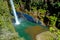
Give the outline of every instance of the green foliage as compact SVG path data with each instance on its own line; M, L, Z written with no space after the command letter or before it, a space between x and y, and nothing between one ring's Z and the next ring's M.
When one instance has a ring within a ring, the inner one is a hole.
M60 8L60 2L57 3Z
M18 36L18 33L16 33L13 25L12 24L11 17L8 5L7 1L3 0L0 0L0 40L24 40L22 39Z
M50 27L49 31L50 29L50 32L52 32L56 30L52 27Z
M33 11L37 11L36 7L32 7Z
M55 27L50 27L50 32L56 35L56 39L55 37L56 40L60 40L60 30L53 28Z
M19 4L15 4L15 5L16 10L19 6Z
M50 16L49 20L51 21L50 24L50 26L55 26L56 20L57 22L57 17L53 16Z
M44 14L46 11L47 10L41 9L37 10L40 11L38 12Z

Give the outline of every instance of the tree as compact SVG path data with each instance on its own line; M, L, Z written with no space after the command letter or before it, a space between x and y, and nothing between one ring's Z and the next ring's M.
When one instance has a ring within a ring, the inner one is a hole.
M0 40L21 40L19 37L17 32L15 32L14 26L12 24L10 12L8 6L8 4L6 0L0 0Z

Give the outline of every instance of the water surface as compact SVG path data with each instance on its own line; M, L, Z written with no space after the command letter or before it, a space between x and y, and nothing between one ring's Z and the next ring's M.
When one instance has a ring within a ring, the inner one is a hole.
M19 20L20 24L18 25L14 25L16 30L17 33L18 31L19 36L23 37L27 40L32 40L32 36L24 31L26 30L26 29L30 27L34 27L38 25L39 26L42 28L46 29L48 28L41 25L39 25L35 23L29 21L23 18L20 18ZM32 30L32 32L33 32L33 31Z

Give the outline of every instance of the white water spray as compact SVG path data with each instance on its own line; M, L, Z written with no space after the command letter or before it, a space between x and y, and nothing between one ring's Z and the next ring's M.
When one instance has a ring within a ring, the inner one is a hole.
M13 14L14 14L16 23L14 24L18 24L16 25L20 24L18 18L17 13L16 15L16 11L14 5L13 0L10 0L10 3L12 8Z

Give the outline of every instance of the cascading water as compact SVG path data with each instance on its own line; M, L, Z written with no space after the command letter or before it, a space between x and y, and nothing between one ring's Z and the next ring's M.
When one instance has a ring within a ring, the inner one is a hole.
M14 14L16 23L14 24L18 24L16 25L20 24L19 20L18 19L18 15L17 17L16 11L14 5L13 0L10 0L10 3L12 8L13 14Z

